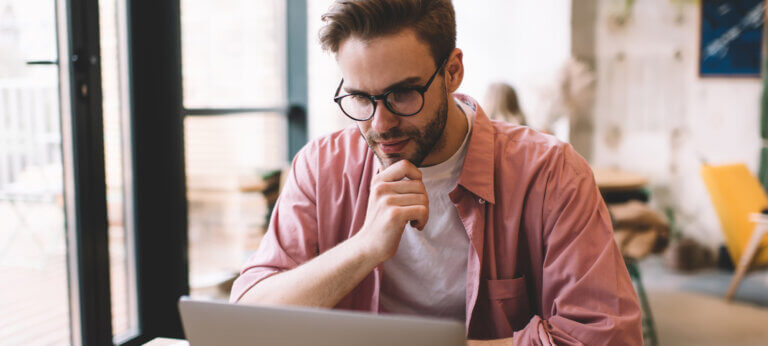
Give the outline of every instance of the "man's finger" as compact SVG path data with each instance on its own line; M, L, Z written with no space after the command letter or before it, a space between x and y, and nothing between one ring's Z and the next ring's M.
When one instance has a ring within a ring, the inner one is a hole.
M428 207L429 203L427 196L425 194L415 193L409 193L405 194L396 194L387 196L388 202L393 206L403 206L422 205Z
M403 159L388 167L384 170L379 173L377 177L380 181L388 182L392 182L401 180L406 177L412 180L421 180L422 178L421 172L419 171L417 167L407 160Z
M424 184L421 180L400 180L402 181L388 182L382 182L385 188L388 193L404 194L411 193L427 194L426 188Z
M412 227L423 230L426 225L428 221L429 215L429 211L428 206L420 205L413 205L411 206L401 207L405 212L404 216L408 219Z

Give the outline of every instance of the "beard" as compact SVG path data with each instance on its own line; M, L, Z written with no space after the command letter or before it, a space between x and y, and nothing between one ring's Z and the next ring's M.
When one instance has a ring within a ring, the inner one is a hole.
M414 127L408 128L404 128L396 127L382 133L377 133L373 131L369 131L367 135L361 133L371 149L376 155L380 162L383 168L385 168L403 159L406 159L419 168L426 157L434 150L439 148L445 143L439 143L444 131L447 120L447 95L443 86L442 99L437 111L433 115L431 121L422 129ZM416 148L414 152L409 154L404 152L386 155L379 153L376 149L376 142L384 140L397 139L406 138L411 140L416 144ZM418 114L414 116L425 116L425 114Z

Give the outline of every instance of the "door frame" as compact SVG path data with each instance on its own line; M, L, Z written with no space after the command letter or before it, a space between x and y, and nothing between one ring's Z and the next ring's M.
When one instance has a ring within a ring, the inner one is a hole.
M72 345L103 345L112 343L111 308L106 190L103 133L98 2L82 0L57 0L56 5L58 54L62 140L62 158L64 169L65 209L67 229L67 246L71 341Z

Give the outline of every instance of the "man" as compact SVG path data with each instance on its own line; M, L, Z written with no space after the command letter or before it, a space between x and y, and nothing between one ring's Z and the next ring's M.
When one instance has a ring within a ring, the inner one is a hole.
M322 46L335 54L343 76L334 98L345 115L357 121L356 125L311 142L297 155L263 241L233 286L231 301L258 304L284 304L444 317L465 321L468 339L498 339L486 343L511 344L641 344L640 312L630 279L613 239L610 218L587 163L568 145L524 127L489 120L473 99L455 93L463 78L462 51L456 48L454 11L450 0L360 0L336 2L322 18L326 23L320 35Z

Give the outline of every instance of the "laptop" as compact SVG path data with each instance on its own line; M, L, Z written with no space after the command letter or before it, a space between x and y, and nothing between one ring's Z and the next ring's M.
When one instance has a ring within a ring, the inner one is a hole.
M353 345L437 345L456 346L465 345L465 334L464 325L458 321L398 315L379 315L368 313L297 307L268 307L232 304L221 302L203 301L182 297L179 302L179 308L186 337L191 346L226 345L279 345L283 346L306 345L332 345L336 346Z

